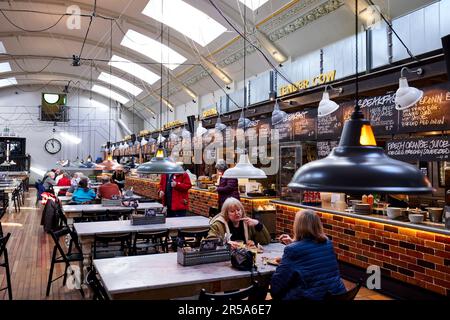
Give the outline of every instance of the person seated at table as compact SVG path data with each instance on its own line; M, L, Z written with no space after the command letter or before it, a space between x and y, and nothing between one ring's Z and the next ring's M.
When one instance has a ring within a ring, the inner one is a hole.
M309 300L322 300L328 292L332 294L338 294L345 293L346 289L341 279L338 264L332 243L323 232L323 227L319 217L313 210L303 210L296 213L293 229L294 231L294 240L288 235L284 234L279 237L280 241L287 245L284 250L280 263L271 279L271 294L273 299L288 300L306 299Z
M102 184L98 189L98 197L102 199L113 199L113 197L116 197L117 199L121 197L121 193L117 184L111 183L111 177L105 175L101 177Z
M86 178L82 178L79 183L78 187L73 194L71 200L73 203L80 204L92 201L96 198L96 194L93 190L88 188L88 179Z
M270 243L270 235L266 227L259 221L246 216L244 208L241 202L235 198L231 197L226 199L222 206L221 212L213 218L210 223L210 230L208 234L208 238L219 238L224 239L226 234L231 234L230 241L228 242L232 248L239 248L239 241L249 244L254 244L258 243L262 245Z
M59 169L56 169L54 170L55 174L55 180L57 184L62 177L63 177L64 173L64 171Z
M64 172L63 171L63 175L58 181L56 186L69 187L71 186L71 180L68 174ZM67 189L62 189L58 191L58 196L65 196L67 192Z
M115 170L112 176L112 181L117 184L120 190L122 190L125 184L125 174L122 168L117 168L119 169Z
M78 187L79 183L81 179L85 178L87 179L87 177L85 177L83 173L79 172L76 172L72 174L71 185L69 189L67 190L66 195L67 196L72 196L75 191Z
M53 186L57 185L56 184L55 180L55 173L52 171L48 171L50 172L47 172L43 180L42 181L45 192L49 192L53 193Z

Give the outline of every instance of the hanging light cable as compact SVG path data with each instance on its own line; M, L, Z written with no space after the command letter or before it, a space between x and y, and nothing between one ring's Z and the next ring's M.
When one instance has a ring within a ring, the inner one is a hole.
M112 154L115 149L114 145L109 149L110 144L111 134L111 114L112 104L111 97L112 85L110 80L109 82L109 89L110 93L109 98L109 108L108 131L108 139L107 146L108 150L106 159L102 163L97 166L101 167L105 171L111 171L119 169L123 169L122 165L112 158ZM113 26L113 22L111 19L110 32L110 56L112 57L113 53L112 40ZM112 67L110 63L109 68L109 74L112 75Z
M430 182L416 166L392 159L385 154L383 149L377 146L370 122L364 118L359 106L358 59L358 0L355 0L355 33L356 51L355 60L355 108L350 120L345 121L341 138L339 144L326 158L308 163L300 168L295 174L288 186L293 189L335 192L358 193L403 194L410 194L431 193L433 189Z
M164 149L163 143L164 139L160 133L158 140L159 145L155 155L150 161L142 164L138 166L137 172L147 174L160 174L185 173L184 169L179 165L167 157L165 147ZM162 47L161 45L161 55L160 72L161 76L160 95L160 115L159 119L160 125L160 130L162 130L162 112L163 96L162 98L163 90L162 86L163 84L163 60ZM163 41L163 25L161 22L161 28L160 41L162 45Z
M264 171L260 169L253 166L250 161L248 155L247 148L244 148L244 152L240 154L239 161L235 167L226 170L223 175L224 178L251 179L263 179L267 177ZM244 34L243 38L244 42L243 69L244 75L244 105L242 111L241 118L243 119L244 141L244 145L246 145L246 139L245 135L246 131L246 127L245 109L247 105L246 78L246 51L247 47L246 28L246 6L244 6Z

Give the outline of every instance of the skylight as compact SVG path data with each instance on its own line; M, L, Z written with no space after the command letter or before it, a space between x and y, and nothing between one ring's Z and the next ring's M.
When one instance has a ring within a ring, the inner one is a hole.
M6 50L2 42L0 40L0 53L6 53Z
M207 45L227 30L227 29L206 14L194 7L181 0L172 0L168 1L160 0L150 0L142 12L144 14L176 30L203 46Z
M118 77L104 72L101 72L101 73L98 79L107 83L110 83L115 86L122 89L123 90L128 92L135 96L139 95L142 91L143 90L129 82Z
M18 84L17 83L17 82L15 78L7 78L5 79L0 79L0 87L4 87L14 85Z
M153 39L135 31L130 29L127 32L120 44L138 52L160 63L164 63L165 66L172 70L174 69L187 60L186 58L170 48L163 44Z
M0 73L4 72L8 72L12 71L10 66L9 62L3 62L5 63L0 63Z
M93 85L92 90L93 91L98 93L108 98L111 96L111 99L115 100L123 104L125 104L130 100L125 97L111 90L111 92L108 88L98 85Z
M154 83L161 78L156 74L149 70L139 65L117 55L113 55L113 56L108 64L112 66L128 73L150 84L154 84Z
M257 9L267 2L269 1L267 0L238 0L242 3L252 10L254 10L253 11Z

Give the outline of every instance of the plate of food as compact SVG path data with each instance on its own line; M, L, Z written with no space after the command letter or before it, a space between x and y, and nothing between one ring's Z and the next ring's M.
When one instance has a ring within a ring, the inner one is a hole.
M275 266L279 266L280 260L282 259L278 258L274 258L272 259L268 259L266 260L267 264Z
M247 243L246 248L248 250L252 251L256 251L256 253L263 253L264 251L263 247L260 244L256 245L253 243Z

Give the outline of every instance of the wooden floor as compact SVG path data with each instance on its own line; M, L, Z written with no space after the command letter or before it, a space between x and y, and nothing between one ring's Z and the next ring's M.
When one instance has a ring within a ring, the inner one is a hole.
M7 246L8 249L12 282L13 299L24 300L82 300L79 290L72 290L62 286L62 278L53 283L51 292L49 297L45 297L45 293L50 265L50 260L53 247L53 242L50 236L44 232L40 222L42 209L35 207L35 191L30 189L30 193L26 193L25 205L21 209L21 213L6 213L1 221L4 233L11 232L11 237ZM388 300L390 298L377 293L363 287L359 292L357 298L359 300ZM0 267L0 288L6 287L6 280L4 269ZM62 265L57 265L55 274L59 275L63 273ZM8 298L7 292L3 290L0 294L0 300ZM346 281L345 286L352 287L351 283Z

